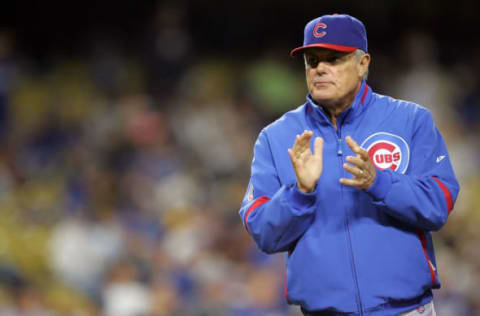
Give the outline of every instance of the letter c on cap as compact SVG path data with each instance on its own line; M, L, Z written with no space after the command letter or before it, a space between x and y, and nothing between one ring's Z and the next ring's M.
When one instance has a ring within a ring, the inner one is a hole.
M316 24L313 30L313 35L318 38L320 38L326 35L326 31L318 32L319 28L326 29L327 27L327 25L323 23L320 23Z

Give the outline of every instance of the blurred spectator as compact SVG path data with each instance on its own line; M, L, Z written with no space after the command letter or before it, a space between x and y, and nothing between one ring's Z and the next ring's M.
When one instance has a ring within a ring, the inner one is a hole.
M123 260L113 265L109 273L109 276L105 283L102 296L105 314L107 316L150 315L152 308L150 289L145 285L140 282L136 266L127 260Z

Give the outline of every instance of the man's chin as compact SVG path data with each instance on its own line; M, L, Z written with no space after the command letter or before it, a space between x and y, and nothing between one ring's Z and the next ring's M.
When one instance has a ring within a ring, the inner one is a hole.
M333 97L329 94L321 93L313 93L315 94L311 94L312 99L317 103L320 104L325 105L330 103L333 101Z

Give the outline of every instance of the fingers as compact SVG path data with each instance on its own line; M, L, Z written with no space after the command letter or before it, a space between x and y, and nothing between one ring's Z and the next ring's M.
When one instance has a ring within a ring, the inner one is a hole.
M302 134L296 136L296 138L293 147L291 148L294 153L299 153L303 152L308 149L310 149L310 140L313 135L313 133L314 132L305 130Z
M345 170L346 170L352 174L356 177L361 177L363 174L362 170L358 168L356 168L348 164L344 164L343 166Z
M345 164L344 167L345 169L354 175L354 178L340 178L339 182L342 184L349 186L355 187L359 189L365 190L369 188L371 186L375 179L376 175L374 173L373 175L368 172L363 172L363 173L358 169Z
M349 136L346 137L346 142L353 152L359 156L364 160L368 160L368 155L367 151L359 146L358 143Z
M346 158L348 162L352 164L352 165L345 163L343 166L345 170L352 174L355 177L351 179L341 178L340 183L360 189L364 190L369 188L375 180L376 176L376 171L374 167L369 160L364 160L357 155L356 157L349 156Z
M355 178L350 179L344 178L340 178L340 183L346 185L354 187L361 187L363 183L364 182Z
M320 159L322 159L323 155L323 146L324 142L322 137L316 137L314 143L314 155L318 157Z
M358 168L363 170L367 168L366 163L366 161L361 158L357 156L355 157L351 156L347 156L346 159L346 161L352 164Z
M293 164L295 157L295 155L292 149L288 149L288 153L291 161Z
M351 148L354 153L359 154L360 150L360 147L355 140L352 140L354 139L350 137L352 136L348 136L345 138L346 140L347 145Z
M303 149L309 146L311 137L313 136L313 133L314 132L305 130L302 134L298 135L297 135L295 143L297 145L301 148Z

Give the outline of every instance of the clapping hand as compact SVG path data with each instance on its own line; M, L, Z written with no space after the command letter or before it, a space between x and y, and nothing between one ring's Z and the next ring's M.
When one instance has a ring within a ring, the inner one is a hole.
M287 150L289 154L297 179L297 185L301 191L306 193L313 192L322 173L323 165L323 139L320 137L316 137L314 143L314 152L312 153L310 145L310 141L314 132L305 130L301 135L297 135L295 142L292 148Z

